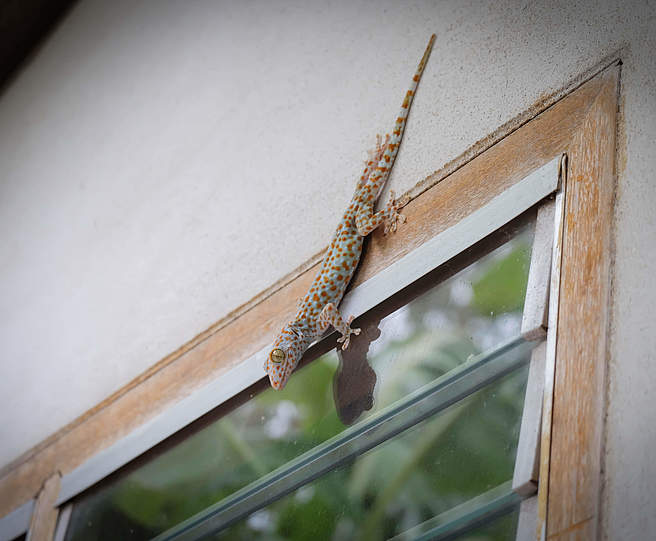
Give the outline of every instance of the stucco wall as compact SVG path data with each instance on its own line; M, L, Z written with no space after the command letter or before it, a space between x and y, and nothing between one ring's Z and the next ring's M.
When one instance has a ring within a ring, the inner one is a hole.
M0 464L5 464L131 380L168 353L308 259L322 248L351 192L375 133L389 130L407 84L430 33L439 38L420 87L390 186L398 192L407 190L545 96L555 92L617 50L623 59L614 281L604 510L608 539L628 539L656 529L654 502L656 426L652 394L656 384L656 336L654 332L656 212L654 208L656 157L656 7L648 2L322 2L110 2L82 0L0 99L0 344Z

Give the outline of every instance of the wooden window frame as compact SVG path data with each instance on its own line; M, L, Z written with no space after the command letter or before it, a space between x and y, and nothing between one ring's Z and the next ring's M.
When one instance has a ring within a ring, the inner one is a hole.
M551 381L545 380L547 392L552 388L552 408L545 413L548 446L542 448L538 515L544 539L595 539L599 535L606 372L613 249L612 241L616 118L620 65L615 61L559 100L542 106L543 112L529 111L501 129L493 140L484 141L451 165L429 177L411 194L413 198L404 210L409 220L400 234L384 237L377 231L371 238L354 283L356 287L483 206L542 165L565 152L569 156L566 188L564 192L562 244L555 345L555 372ZM318 257L313 264L305 266L190 341L116 393L0 471L0 517L37 497L52 507L53 477L65 476L204 385L223 376L268 344L278 329L288 320L315 273Z
M404 296L403 292L430 277L437 270L510 222L556 190L558 186L560 157L556 157L450 227L439 233L367 280L350 289L339 305L343 312L357 317L372 313ZM255 386L267 381L262 370L263 360L268 352L266 347L241 362L221 377L198 389L111 446L105 449L68 474L63 479L58 504L64 503L151 449L163 441L217 408L230 407L228 402ZM311 346L301 360L302 366L335 346L335 341L327 337ZM358 323L366 326L365 320Z

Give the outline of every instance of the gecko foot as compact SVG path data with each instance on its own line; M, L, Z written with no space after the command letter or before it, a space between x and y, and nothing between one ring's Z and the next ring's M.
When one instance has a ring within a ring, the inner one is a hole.
M352 334L356 335L356 336L360 334L361 330L360 328L351 328L350 325L354 318L354 316L350 316L347 323L346 333L341 336L341 337L337 339L337 342L342 343L341 350L346 350L350 343L350 335Z
M370 158L376 162L377 162L381 159L388 146L390 138L390 134L385 134L384 139L380 134L376 134L376 146L374 150L369 152Z
M390 191L390 200L389 204L390 214L389 218L385 221L383 233L385 235L390 232L396 232L398 224L406 223L407 219L405 215L402 214L398 211L409 202L410 198L406 195L397 201L395 199L395 195L393 191Z
M367 151L368 157L364 164L369 167L373 167L382 159L385 152L389 144L390 136L391 135L387 134L383 138L380 134L376 134L376 145L374 149Z

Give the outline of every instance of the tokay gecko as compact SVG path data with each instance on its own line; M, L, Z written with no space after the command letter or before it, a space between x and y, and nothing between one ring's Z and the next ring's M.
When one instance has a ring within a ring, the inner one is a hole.
M354 194L333 236L318 273L307 293L300 301L298 310L293 320L284 326L274 343L264 364L264 368L274 389L282 389L305 351L331 325L342 335L338 340L344 350L348 347L351 334L359 335L360 329L350 327L353 315L345 321L339 312L337 307L354 272L361 254L364 237L380 226L384 225L384 233L395 232L399 222L404 223L405 217L397 211L407 202L395 200L394 193L390 191L390 199L384 209L374 213L375 203L388 177L398 151L414 94L435 40L436 35L432 35L404 99L391 136L386 135L384 140L378 135L375 150L371 152Z

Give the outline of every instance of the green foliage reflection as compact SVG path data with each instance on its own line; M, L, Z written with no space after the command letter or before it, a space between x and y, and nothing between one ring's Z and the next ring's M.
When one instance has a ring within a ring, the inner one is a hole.
M255 514L215 538L220 539L322 540L343 539L375 540L398 534L511 478L526 375L523 370L475 394L440 415L425 422ZM113 483L85 496L75 506L67 541L114 539L147 539L167 529L344 430L333 405L332 380L338 360L331 352L295 374L282 392L268 390L160 456ZM525 231L497 250L382 321L380 338L372 344L369 359L377 374L376 405L372 413L461 364L470 357L518 333L530 256L530 233ZM506 539L516 523L510 519L477 535L476 539Z

